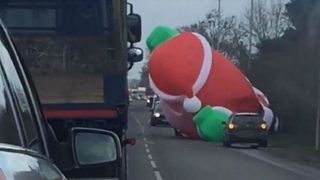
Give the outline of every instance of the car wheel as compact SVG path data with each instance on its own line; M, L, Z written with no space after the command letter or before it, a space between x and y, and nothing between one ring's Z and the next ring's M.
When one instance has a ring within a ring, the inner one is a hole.
M260 140L259 142L259 146L264 147L268 147L268 141L266 140Z
M151 118L150 123L151 126L156 126L156 124Z
M226 147L231 147L231 145L230 141L228 141L224 140L223 142L223 146Z
M178 129L174 128L174 135L177 136L181 136L181 134Z

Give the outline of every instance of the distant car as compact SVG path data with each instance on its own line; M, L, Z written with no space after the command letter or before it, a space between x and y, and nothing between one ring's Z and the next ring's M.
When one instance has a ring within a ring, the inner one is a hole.
M153 109L151 109L151 117L150 124L151 126L162 125L169 125L169 123L163 113L162 109L160 105L160 101L156 101Z
M159 97L158 99L156 95L149 95L151 96L147 96L146 101L146 106L150 108L153 108L154 104L155 101L159 101Z
M234 143L255 143L259 146L263 147L267 147L268 146L267 135L268 134L267 129L267 125L265 121L263 120L263 116L259 114L249 113L239 113L237 114L233 114L226 123L225 127L224 132L223 146L228 147L229 147ZM255 147L257 147L256 144Z

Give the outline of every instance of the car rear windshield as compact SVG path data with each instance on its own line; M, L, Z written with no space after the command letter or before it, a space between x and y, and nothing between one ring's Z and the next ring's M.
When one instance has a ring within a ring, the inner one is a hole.
M235 117L234 115L233 122L238 123L236 122L241 122L256 121L262 121L263 117L262 119L262 116L256 115L236 115Z

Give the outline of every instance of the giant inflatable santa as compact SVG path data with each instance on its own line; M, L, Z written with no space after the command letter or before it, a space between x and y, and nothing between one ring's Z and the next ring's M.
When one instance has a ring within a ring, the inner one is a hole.
M242 74L240 70L221 54L217 51L211 49L210 45L206 39L201 35L197 33L187 32L179 33L172 29L165 27L156 27L147 40L147 45L151 53L148 64L150 85L154 91L161 99L164 112L172 126L179 130L184 136L195 139L200 138L211 141L222 141L222 121L226 121L232 113L246 112L263 113L267 107L265 99L258 96L248 79Z

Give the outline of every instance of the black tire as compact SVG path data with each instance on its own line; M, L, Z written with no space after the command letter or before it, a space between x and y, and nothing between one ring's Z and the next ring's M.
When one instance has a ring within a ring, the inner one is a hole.
M266 140L260 140L259 143L258 143L260 147L268 147L268 141Z
M124 147L123 150L123 156L121 164L120 180L127 180L127 158L126 147Z
M156 124L151 118L150 123L151 126L156 126Z
M224 140L223 142L223 146L226 147L231 147L231 145L230 141L228 141Z
M174 128L174 135L178 137L182 135L181 134L178 129Z

